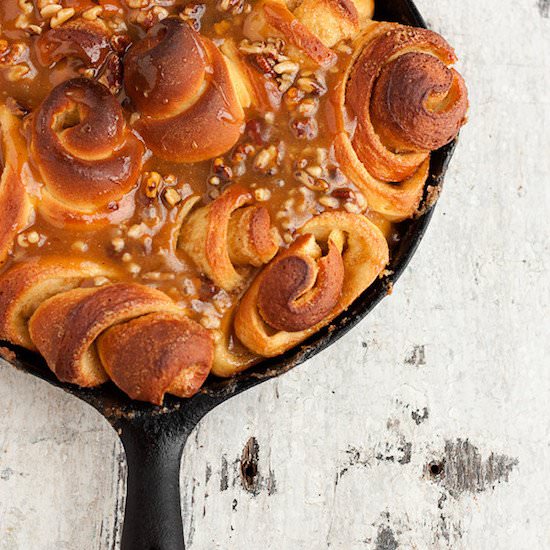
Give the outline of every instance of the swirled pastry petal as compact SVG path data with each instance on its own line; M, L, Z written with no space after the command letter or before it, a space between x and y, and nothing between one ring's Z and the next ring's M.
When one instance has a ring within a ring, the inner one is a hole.
M120 105L105 87L89 79L79 78L65 82L54 89L33 116L31 147L32 158L42 178L42 196L37 208L54 225L71 224L78 229L93 229L100 223L119 222L129 217L132 212L132 202L127 194L136 186L142 165L143 145L127 128Z
M271 327L279 331L296 332L304 330L319 323L334 309L341 295L344 279L344 269L341 246L330 237L327 242L328 251L325 256L321 256L321 251L312 235L305 235L298 238L290 252L282 255L263 274L263 281L258 293L258 310L264 322Z
M142 285L118 283L97 288L79 288L58 294L42 303L30 319L29 328L31 339L51 369L60 380L86 387L98 386L109 378L98 357L95 346L96 340L101 333L117 324L126 322L150 313L165 312L181 314L181 310L162 292Z
M238 185L232 185L221 196L208 205L197 210L190 215L183 227L180 236L180 246L192 259L202 272L208 276L216 285L226 290L235 290L245 279L234 267L248 265L259 266L268 262L276 253L278 249L277 234L271 226L269 214L265 207L257 206L246 206L253 202L252 194Z
M279 108L282 98L282 94L278 87L277 83L272 79L267 78L242 56L234 40L226 39L220 48L226 59L231 76L231 79L234 84L239 101L243 108L248 108L252 106L260 111L266 111Z
M117 274L115 270L91 261L55 256L33 258L17 264L0 275L0 339L31 350L36 350L28 331L28 322L38 307L46 300L56 295L78 287L88 280L92 280L96 277L115 277Z
M282 0L262 0L256 4L252 12L248 17L244 27L245 35L252 40L262 40L268 37L278 36L302 52L313 62L322 67L329 67L335 63L337 56L331 49L324 44L322 40L297 18Z
M74 17L62 25L50 28L41 33L36 41L35 48L39 62L45 67L49 67L55 74L56 69L55 64L70 59L80 61L77 65L79 70L91 71L93 75L113 93L119 93L122 79L122 69L121 54L130 39L126 36L114 33L102 19L89 20L82 17ZM66 73L66 64L62 63L60 72Z
M238 341L235 337L232 330L234 319L234 307L233 311L229 312L224 316L218 329L212 331L214 342L214 356L211 374L221 377L230 377L249 368L257 362L257 356Z
M468 104L466 87L462 78L454 69L448 67L456 61L455 53L445 40L434 32L390 23L372 23L355 43L355 53L337 91L339 132L335 141L335 150L342 169L361 187L371 208L392 220L398 221L412 216L417 209L428 173L430 152L453 140L465 120Z
M236 313L234 326L236 335L245 346L261 356L271 357L280 354L296 345L327 324L350 305L380 274L390 260L387 242L379 229L362 215L340 212L327 212L313 218L300 229L300 235L288 249L281 252L256 278L242 299Z
M353 0L304 0L294 11L294 15L314 34L328 47L332 47L341 40L355 36L359 30L360 20L359 13Z
M107 331L98 338L97 348L101 362L113 382L133 399L147 401L161 405L166 392L184 398L193 396L202 386L210 371L213 357L213 346L211 334L198 324L183 316L170 313L152 313L115 326Z
M245 24L245 33L254 40L260 37L264 38L270 35L266 29L266 25L270 26L279 36L300 49L313 60L321 66L329 66L335 61L336 55L329 50L340 41L355 37L361 28L372 18L374 11L374 0L300 0L296 1L266 0L257 4Z
M0 265L4 263L10 252L17 234L27 226L32 214L32 206L24 182L26 171L25 163L27 158L25 145L20 132L21 126L19 119L12 114L6 106L0 106L0 254Z
M152 28L144 39L133 46L125 57L125 90L142 116L134 125L155 154L166 160L189 163L204 160L224 153L237 143L245 117L225 58L212 42L192 29L190 25L177 18L167 18Z

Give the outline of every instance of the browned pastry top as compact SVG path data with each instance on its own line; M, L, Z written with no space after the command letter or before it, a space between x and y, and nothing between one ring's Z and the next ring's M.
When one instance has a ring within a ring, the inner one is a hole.
M43 179L46 192L59 204L59 211L67 213L60 218L66 222L82 213L93 215L108 211L136 185L140 173L144 149L141 143L127 128L120 105L105 87L89 79L81 78L67 81L54 88L35 113L32 125L32 146L33 159Z
M381 146L395 153L418 153L422 155L450 143L464 123L468 104L464 80L455 70L447 67L457 61L455 53L442 37L429 30L392 25L366 45L354 63L347 86L346 103L358 123L353 138L353 144L360 159L372 175L386 181L397 182L411 176L416 170L419 164L411 154L412 163L399 165L390 156L380 152Z
M78 17L69 20L66 24L47 29L40 33L36 42L36 49L37 59L43 67L53 67L52 73L55 79L59 78L59 82L63 82L63 75L58 74L58 69L66 60L75 60L82 63L84 73L94 76L114 94L120 92L122 77L122 64L121 59L128 42L128 36L114 33L102 20Z
M258 267L271 260L278 250L278 241L276 232L272 229L270 217L266 208L261 206L245 206L253 201L252 193L237 185L230 187L216 200L209 205L193 212L183 226L180 245L208 277L220 287L229 291L237 289L244 281L244 276L237 271L237 266L251 265Z
M89 67L98 68L105 62L112 48L108 31L99 23L80 19L69 21L64 27L51 28L40 35L37 41L37 54L42 65L49 66L65 57L73 56L77 57Z
M325 318L335 307L340 297L344 280L344 266L340 252L333 242L329 241L327 254L316 262L311 256L303 255L283 254L270 265L263 276L258 295L258 309L264 321L274 329L291 332L304 330L315 325ZM295 245L297 249L308 245L311 237L307 235L297 239Z
M186 162L200 161L225 152L239 139L244 118L226 62L221 54L211 41L201 36L182 20L169 18L151 29L144 39L133 46L125 57L125 79L126 91L143 117L137 124L149 147L158 155L168 160Z
M463 82L454 70L450 70L433 55L412 52L403 55L392 61L382 70L374 89L371 115L378 134L386 145L395 151L420 150L435 150L449 143L457 134L465 118L467 103L463 88ZM451 92L459 100L454 102L452 97L448 97ZM439 105L437 100L444 100Z
M267 23L278 31L292 44L304 52L317 64L325 67L329 67L335 63L337 58L333 51L326 47L318 37L314 34L280 2L274 1L272 2L266 1L263 6Z
M388 245L381 231L363 216L344 212L326 212L309 220L299 231L300 236L287 249L282 251L256 278L243 297L237 309L235 320L236 335L247 347L260 355L270 357L283 353L328 323L349 306L381 273L388 262ZM224 368L215 362L214 373Z
M87 281L92 282L99 277L104 278L108 277L117 278L118 271L101 264L81 259L59 256L43 257L37 256L18 263L10 269L0 274L0 340L6 340L25 348L34 350L36 348L30 337L28 330L28 324L30 319L40 305L47 299L65 291L79 287Z
M199 390L210 371L213 358L213 350L212 337L206 329L183 316L169 313L158 313L139 317L125 324L114 326L99 338L98 350L101 361L114 383L132 398L151 402L161 405L166 392L173 393L181 397L191 397Z
M125 60L125 76L126 90L138 110L143 114L158 117L174 116L180 113L199 95L208 71L212 71L209 55L202 42L200 35L192 30L187 24L180 20L168 19L151 29L144 39L133 46Z
M96 338L107 328L115 324L156 311L178 311L168 297L159 291L140 285L120 283L96 288L79 288L55 295L41 304L30 320L30 329L31 339L60 380L75 383L84 386L89 385L86 379L87 373L81 373L81 364ZM98 365L96 375L98 379L107 379Z

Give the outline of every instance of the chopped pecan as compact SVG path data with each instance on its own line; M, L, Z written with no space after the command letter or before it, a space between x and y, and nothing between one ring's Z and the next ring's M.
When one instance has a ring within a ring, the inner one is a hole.
M355 194L353 190L349 188L336 188L330 193L333 197L347 201L351 201L355 199Z
M316 120L313 118L296 118L291 120L290 127L293 133L298 139L302 139L311 140L316 138L318 134L318 128Z

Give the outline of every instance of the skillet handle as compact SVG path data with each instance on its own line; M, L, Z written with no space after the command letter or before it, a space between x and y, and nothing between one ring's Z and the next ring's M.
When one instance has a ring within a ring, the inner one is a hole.
M184 544L179 477L182 453L188 436L194 426L190 426L184 430L166 430L157 425L154 429L139 422L132 422L122 426L119 432L126 454L128 471L126 504L121 544L121 550L185 550Z

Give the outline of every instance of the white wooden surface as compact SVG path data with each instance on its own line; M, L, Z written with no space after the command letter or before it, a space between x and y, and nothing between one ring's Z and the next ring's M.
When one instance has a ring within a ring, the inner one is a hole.
M404 278L370 317L334 347L289 374L230 401L203 420L186 449L181 475L185 529L191 549L359 549L394 550L399 548L550 549L550 326L549 270L550 160L550 2L546 0L417 0L432 28L443 33L456 46L470 90L472 109L430 230ZM4 364L0 366L0 550L116 549L125 488L123 451L110 427L91 408ZM255 437L259 446L259 484L255 495L243 489L237 464L248 438ZM427 474L427 464L444 465L444 475Z

